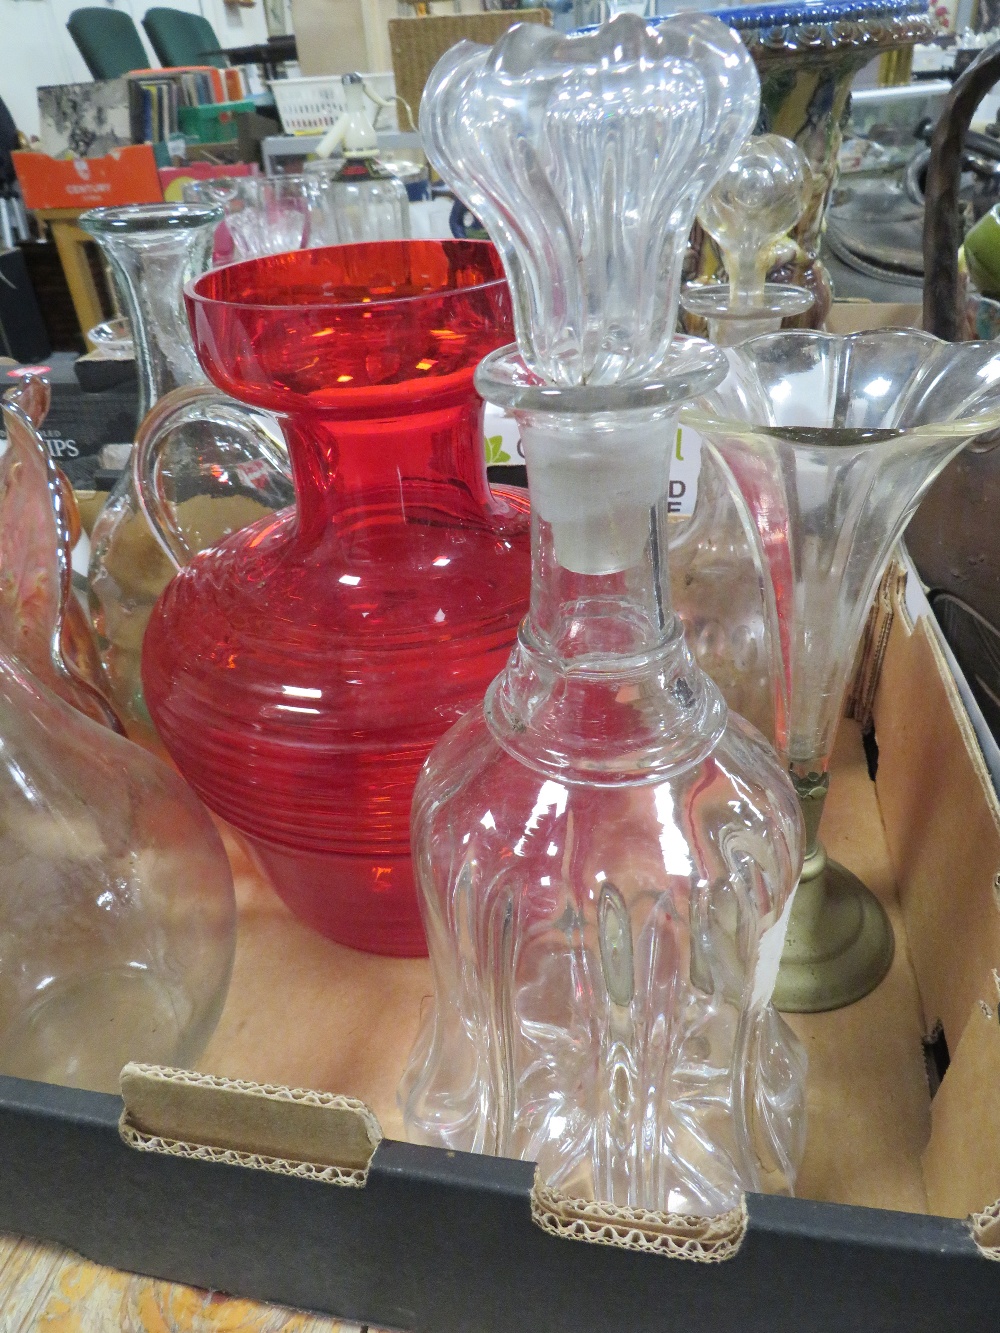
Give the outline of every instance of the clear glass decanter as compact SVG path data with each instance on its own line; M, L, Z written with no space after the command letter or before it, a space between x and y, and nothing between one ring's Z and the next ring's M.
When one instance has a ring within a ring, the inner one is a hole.
M121 1068L129 1060L186 1066L199 1057L222 1011L235 948L235 901L228 859L211 819L183 781L161 761L63 702L4 652L0 655L0 1073L115 1093Z
M774 686L782 680L772 641L766 575L760 567L755 538L742 507L735 502L710 450L702 448L696 500L691 520L681 525L670 546L674 609L683 622L698 663L720 687L729 706L774 739ZM751 137L704 201L697 217L720 249L729 283L687 284L680 299L684 310L707 321L709 339L717 346L733 346L750 336L778 329L783 317L802 313L813 305L813 294L806 289L765 281L776 245L796 223L806 203L808 167L795 144L779 135ZM685 431L687 448L694 448L693 432Z
M840 337L801 329L761 336L727 352L731 371L723 385L684 411L684 417L716 454L737 498L742 497L757 533L776 608L777 639L787 710L776 710L776 744L799 796L808 835L807 858L796 894L775 993L775 1004L786 1011L818 1011L841 1007L866 995L885 977L894 953L892 927L881 904L851 871L827 858L817 834L829 782L830 757L865 616L894 546L928 486L948 460L973 438L1000 425L1000 352L994 342L947 344L919 331L891 330Z
M419 1142L535 1160L548 1184L579 1197L698 1215L728 1211L746 1189L791 1190L804 1139L804 1053L769 1003L791 893L801 864L801 827L791 787L762 737L729 712L716 687L695 664L670 606L665 532L670 448L678 403L719 379L721 354L704 342L674 338L680 263L696 205L747 134L757 114L757 75L739 42L715 19L685 15L652 31L625 14L592 35L565 38L540 28L514 28L491 50L465 43L439 61L423 97L420 129L435 168L482 219L501 248L516 302L519 346L486 357L476 379L482 393L518 419L531 490L533 575L530 609L504 672L431 753L415 792L411 838L436 991L399 1091L407 1133ZM615 179L617 208L596 206L603 179Z
M161 443L158 474L166 479L163 492L173 505L176 526L187 533L187 544L196 551L293 500L292 484L282 470L280 432L262 417L237 409L207 383L195 353L182 297L183 284L208 269L215 229L224 213L218 205L169 204L93 210L82 215L79 225L98 241L109 264L133 333L139 383L139 423L144 422L155 405L170 413L169 438ZM89 581L92 619L113 702L133 738L149 742L156 739L142 693L140 667L142 641L152 605L178 568L155 534L144 512L134 454L100 513L92 533ZM202 386L192 405L191 388ZM184 388L180 400L167 395Z

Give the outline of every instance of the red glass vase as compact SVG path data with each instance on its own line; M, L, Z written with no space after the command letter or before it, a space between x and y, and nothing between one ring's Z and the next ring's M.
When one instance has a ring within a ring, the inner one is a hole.
M487 242L412 242L349 245L274 256L213 271L189 286L186 297L199 357L210 379L232 397L282 415L293 469L297 506L253 524L196 557L168 586L154 610L144 641L142 675L148 707L170 756L209 807L244 833L289 908L320 932L349 946L386 954L417 955L426 951L408 850L410 804L417 773L434 742L483 692L503 665L527 605L530 575L527 493L488 487L482 437L482 403L473 387L473 370L484 355L514 338L509 295L497 253Z

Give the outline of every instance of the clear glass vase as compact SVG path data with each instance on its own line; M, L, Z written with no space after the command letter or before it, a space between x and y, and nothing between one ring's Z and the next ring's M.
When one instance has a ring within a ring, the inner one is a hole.
M161 761L70 707L0 651L0 986L0 1073L116 1093L121 1068L128 1060L184 1066L196 1060L219 1018L227 990L235 946L235 902L228 860L214 825L184 782Z
M271 177L259 175L220 177L185 182L183 193L185 202L202 207L222 207L225 216L215 235L213 262L218 265L294 250L316 243L312 239L310 182L303 174Z
M482 432L483 405L472 384L475 364L511 336L509 296L496 253L486 242L379 242L306 250L215 270L187 289L193 326L205 367L219 387L253 406L282 412L297 487L295 508L252 525L191 560L163 593L148 624L143 653L143 680L152 718L173 760L208 806L242 832L288 906L311 926L344 944L386 954L421 955L426 949L413 884L408 832L414 780L433 743L480 696L508 653L527 601L530 576L525 492L488 486Z
M414 793L413 853L436 991L399 1092L407 1134L421 1142L533 1160L547 1183L574 1196L704 1217L737 1207L743 1190L791 1191L804 1138L804 1055L769 1002L792 891L801 865L801 824L791 786L761 735L729 712L715 684L695 665L670 604L666 519L677 404L717 383L726 370L722 352L674 333L681 260L697 204L736 153L757 117L757 75L736 38L718 21L688 14L653 30L626 13L592 34L567 37L516 26L490 51L464 43L442 58L425 88L420 126L432 164L499 240L514 294L519 348L486 357L476 377L483 396L515 415L520 430L532 502L531 605L505 670L430 755Z
M724 384L683 414L712 449L752 520L772 591L783 687L776 696L775 740L799 796L808 834L806 862L795 898L774 1001L788 1012L839 1008L870 992L886 974L893 956L892 928L880 903L850 871L827 859L817 833L829 781L830 757L865 616L892 549L928 486L948 460L973 438L1000 425L1000 353L994 343L945 344L919 331L892 330L841 337L800 330L764 335L727 352L731 369Z
M7 444L0 460L0 645L57 695L92 719L122 732L122 725L106 696L107 686L86 612L72 589L72 551L80 535L80 520L71 484L52 460L40 430L49 409L51 394L47 381L27 374L5 393L0 404Z
M222 209L216 205L169 204L93 210L81 216L80 225L96 239L108 261L133 334L139 381L139 423L143 423L154 406L176 391L201 386L192 420L180 408L191 401L189 394L171 400L170 438L161 445L158 466L164 496L173 506L175 526L187 534L187 547L198 550L293 499L280 432L264 415L237 410L209 384L197 361L182 297L183 283L207 270ZM133 738L155 744L155 737L142 694L140 668L142 640L152 606L177 569L176 561L157 538L144 512L134 454L100 513L92 533L89 578L91 614L112 699Z

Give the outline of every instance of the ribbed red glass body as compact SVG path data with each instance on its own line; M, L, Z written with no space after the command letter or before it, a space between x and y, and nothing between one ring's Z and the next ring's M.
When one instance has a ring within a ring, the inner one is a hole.
M527 604L531 576L526 493L489 489L481 431L483 408L471 381L478 360L513 337L509 297L496 251L483 242L385 242L297 252L218 269L190 285L186 297L200 359L211 380L236 399L283 414L297 497L296 507L244 529L195 559L167 586L144 636L143 683L150 712L172 758L206 804L247 836L281 896L310 925L344 944L381 953L412 955L426 952L409 859L409 812L415 778L433 743L484 691L504 662Z

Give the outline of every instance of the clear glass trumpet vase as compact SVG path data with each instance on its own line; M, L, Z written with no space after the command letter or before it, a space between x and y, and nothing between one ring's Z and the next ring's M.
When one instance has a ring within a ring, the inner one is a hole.
M536 1161L547 1183L575 1196L695 1215L716 1215L737 1205L742 1190L791 1191L803 1143L805 1059L796 1040L769 1003L791 894L801 862L801 829L793 791L763 738L728 710L718 690L693 660L670 606L665 534L671 407L717 371L717 354L702 343L686 343L659 385L558 390L537 382L509 352L487 357L476 378L483 395L515 412L521 429L533 501L531 606L506 669L430 755L416 788L412 826L414 862L436 993L399 1091L407 1133L420 1142Z
M973 438L1000 425L1000 351L994 343L946 344L918 331L890 330L843 337L799 330L764 335L727 352L731 371L721 386L684 411L684 420L699 432L722 465L735 497L741 497L751 515L768 575L781 680L775 692L775 741L797 791L807 830L806 862L795 896L775 992L775 1005L788 1012L813 1012L842 1007L869 993L889 971L894 951L892 928L880 903L851 871L827 859L817 833L829 782L830 758L864 619L891 552L927 487L948 460Z

